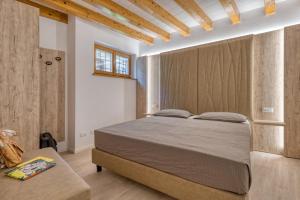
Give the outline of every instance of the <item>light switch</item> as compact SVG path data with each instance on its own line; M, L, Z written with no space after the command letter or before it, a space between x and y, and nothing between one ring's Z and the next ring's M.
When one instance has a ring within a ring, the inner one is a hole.
M267 113L273 113L274 112L274 108L272 107L263 107L262 112Z

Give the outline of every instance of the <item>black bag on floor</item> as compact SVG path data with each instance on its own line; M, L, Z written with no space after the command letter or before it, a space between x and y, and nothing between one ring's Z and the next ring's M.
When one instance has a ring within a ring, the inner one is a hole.
M56 140L52 137L51 133L47 132L40 134L40 149L44 148L51 147L56 151L57 151L57 144Z

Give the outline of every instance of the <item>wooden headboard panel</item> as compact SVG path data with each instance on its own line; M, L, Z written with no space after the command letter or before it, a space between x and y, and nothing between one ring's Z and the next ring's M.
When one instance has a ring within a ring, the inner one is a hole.
M192 49L180 52L161 54L161 76L160 91L160 109L171 108L175 108L188 110L193 113L197 113L197 63L198 49Z
M253 40L251 36L231 40L228 40L199 47L198 56L198 113L213 111L234 112L240 113L252 118L251 110L251 80Z
M206 112L223 111L242 113L252 119L251 90L251 77L253 53L253 36L247 36L234 39L222 41L181 50L161 54L161 109L170 108L186 109L195 114Z

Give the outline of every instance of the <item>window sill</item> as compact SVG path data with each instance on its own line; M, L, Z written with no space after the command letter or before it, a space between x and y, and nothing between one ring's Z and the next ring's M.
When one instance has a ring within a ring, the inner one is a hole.
M112 74L100 73L94 73L91 75L96 76L101 76L113 78L119 78L123 79L136 80L136 79L131 78L133 77L128 76L116 75Z

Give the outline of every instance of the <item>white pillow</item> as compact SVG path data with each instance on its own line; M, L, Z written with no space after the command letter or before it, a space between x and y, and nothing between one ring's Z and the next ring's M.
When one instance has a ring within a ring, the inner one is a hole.
M196 115L191 118L195 119L210 120L220 121L231 122L238 123L242 123L247 121L247 117L243 115L238 113L226 112L205 112L200 115Z
M187 118L191 116L192 115L189 111L177 109L165 109L160 111L159 111L153 114L155 116L173 117L182 118Z

